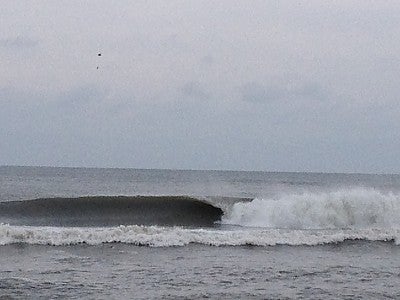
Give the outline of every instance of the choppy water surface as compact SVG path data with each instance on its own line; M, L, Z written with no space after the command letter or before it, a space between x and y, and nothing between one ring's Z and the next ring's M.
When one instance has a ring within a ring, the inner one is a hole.
M0 266L0 294L17 298L155 298L302 298L364 298L400 297L396 287L400 281L399 253L400 245L400 175L322 174L202 171L56 168L28 167L0 167Z
M185 299L212 298L216 299L249 298L257 299L268 298L284 299L288 298L337 299L367 299L398 298L400 294L398 288L400 272L400 248L389 244L362 242L348 242L343 244L308 247L301 246L255 247L213 247L197 245L182 247L151 248L120 244L89 246L84 245L56 247L24 245L14 245L2 246L0 260L2 266L0 274L0 290L2 295L11 295L16 298L63 298L76 299L85 298L108 299Z

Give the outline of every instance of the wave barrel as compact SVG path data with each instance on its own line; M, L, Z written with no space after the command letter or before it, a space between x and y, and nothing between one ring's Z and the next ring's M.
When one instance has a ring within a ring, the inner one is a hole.
M136 196L132 197L120 196L94 196L92 197L35 199L36 200L0 202L0 222L15 225L44 226L75 226L79 227L90 226L142 225L205 227L213 226L215 222L221 219L223 212L220 208L194 198L183 196Z

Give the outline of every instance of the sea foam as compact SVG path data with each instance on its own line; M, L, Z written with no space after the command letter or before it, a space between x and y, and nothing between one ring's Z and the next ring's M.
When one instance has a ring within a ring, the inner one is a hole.
M244 226L275 228L306 229L331 229L366 228L391 228L400 226L400 195L391 192L386 193L372 189L354 188L356 189L340 190L328 192L310 192L298 194L292 194L282 195L277 198L265 199L257 198L250 202L240 202L235 204L229 212L222 218L222 223Z
M322 192L292 193L273 198L257 198L249 202L238 202L225 212L220 225L213 227L196 227L133 225L81 227L47 226L29 226L0 224L0 245L19 243L47 245L66 245L83 244L96 245L106 243L122 243L155 247L182 246L193 243L198 244L217 246L237 246L248 245L263 246L286 245L317 245L339 243L349 240L384 241L392 241L396 244L400 244L400 195L392 192L385 192L372 189L355 188Z
M229 230L207 229L190 229L178 227L138 226L137 225L99 228L93 227L46 227L12 226L3 223L0 227L0 245L5 245L19 243L43 245L69 245L82 244L97 245L105 243L123 243L136 245L156 247L183 246L193 243L214 246L240 246L245 245L264 246L287 245L306 245L310 246L343 242L349 240L384 241L393 241L398 244L400 233L400 229L392 229L388 230L376 229L341 230L300 230L278 229L247 229Z

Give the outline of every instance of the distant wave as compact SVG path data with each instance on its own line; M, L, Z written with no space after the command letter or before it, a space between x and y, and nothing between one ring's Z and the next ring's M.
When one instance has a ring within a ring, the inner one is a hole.
M400 227L400 195L390 192L386 193L373 189L357 188L332 191L320 192L306 192L299 194L290 194L282 195L277 198L257 198L250 202L243 202L235 203L232 208L222 219L222 223L242 226L276 228L303 229L330 229L375 228L389 228Z
M213 226L216 221L220 220L223 213L222 209L200 200L194 198L182 196L137 196L133 197L119 196L104 196L100 197L60 198L39 199L22 201L0 202L0 222L16 225L45 226L98 226L137 225L182 226L196 227Z
M310 246L341 243L350 240L378 241L399 243L400 229L383 230L379 229L337 230L322 230L324 231L271 229L222 230L209 228L193 229L178 227L140 226L135 225L111 227L47 227L14 226L1 224L0 229L0 245L20 243L40 245L72 245L81 244L96 245L106 243L123 243L144 246L156 247L183 246L193 243L214 246L264 246L287 245L295 246L304 245Z

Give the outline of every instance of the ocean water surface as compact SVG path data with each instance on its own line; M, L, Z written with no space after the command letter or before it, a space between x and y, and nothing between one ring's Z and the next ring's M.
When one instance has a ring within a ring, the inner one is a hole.
M30 298L165 299L226 298L275 299L396 298L400 297L398 286L400 280L400 175L390 175L244 172L65 168L33 167L0 167L0 296L22 299Z

